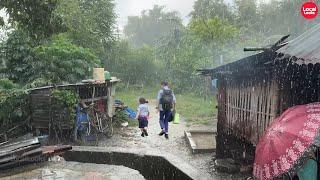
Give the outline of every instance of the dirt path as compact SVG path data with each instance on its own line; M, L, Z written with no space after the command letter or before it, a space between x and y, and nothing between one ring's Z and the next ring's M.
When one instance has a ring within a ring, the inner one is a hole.
M212 160L212 154L205 154L193 155L187 145L186 141L184 137L184 131L190 128L186 127L186 122L181 118L180 124L169 123L169 140L165 139L164 136L160 136L157 134L161 131L159 124L159 117L155 109L155 101L152 101L149 103L151 112L151 117L149 121L149 125L148 129L149 137L141 137L139 127L131 127L121 128L119 132L115 134L112 138L106 140L99 143L99 146L116 147L131 148L142 148L155 149L170 153L184 160L189 163L203 172L208 172L212 171L210 163ZM210 127L202 126L204 127L197 127L197 129L210 129Z

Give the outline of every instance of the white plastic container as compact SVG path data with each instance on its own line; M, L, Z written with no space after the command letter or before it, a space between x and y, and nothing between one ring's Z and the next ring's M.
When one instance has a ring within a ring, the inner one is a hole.
M105 82L104 68L93 68L93 78L96 82L103 83Z

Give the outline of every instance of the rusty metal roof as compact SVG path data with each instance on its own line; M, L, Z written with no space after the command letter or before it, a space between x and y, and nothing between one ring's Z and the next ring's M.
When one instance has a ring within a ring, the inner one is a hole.
M285 57L293 57L297 58L296 63L299 64L313 64L320 63L320 25L316 25L316 26L310 29L302 34L298 37L288 42L288 44L281 48L276 51L279 53L281 53L285 55Z

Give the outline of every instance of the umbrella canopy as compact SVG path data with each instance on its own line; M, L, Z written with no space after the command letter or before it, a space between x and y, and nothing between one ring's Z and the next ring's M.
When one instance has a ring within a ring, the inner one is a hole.
M318 130L320 127L320 103L311 103L313 104L301 105L290 108L272 122L265 132L264 136L260 140L256 148L253 174L256 179L271 179L280 176L289 171L299 164L301 157L305 156L308 152L312 150L312 145L317 144Z

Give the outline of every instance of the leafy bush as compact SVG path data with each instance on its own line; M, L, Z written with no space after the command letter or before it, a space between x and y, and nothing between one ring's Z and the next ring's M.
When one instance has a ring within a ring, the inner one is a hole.
M62 36L57 36L52 43L47 44L39 46L34 49L35 56L38 61L42 61L42 63L35 63L35 69L38 70L36 77L38 78L43 77L49 80L54 83L69 82L75 82L82 79L86 78L91 72L91 68L98 66L100 63L99 59L88 49L76 46L70 42Z
M86 78L91 73L91 69L96 66L99 66L100 62L98 58L88 49L77 46L73 44L63 35L59 35L55 36L50 40L42 45L36 45L23 31L17 30L10 34L8 40L1 45L0 54L0 59L4 59L6 67L0 71L7 77L14 82L24 85L27 84L31 84L36 80L42 79L42 81L46 81L48 84L69 82L74 82Z
M20 89L18 85L7 79L0 79L0 127L7 128L11 126L16 123L22 122L22 121L26 120L28 114L27 103L27 95L24 89Z
M124 111L117 110L115 113L114 119L114 123L117 125L121 125L119 124L130 121L129 117L127 117L129 116L125 114Z
M55 105L56 105L63 108L64 107L66 107L67 108L69 113L70 113L70 121L74 121L75 115L75 110L76 106L79 101L79 96L78 98L77 94L70 90L59 90L55 89L52 94L55 101Z
M153 52L153 48L149 46L144 46L140 48L135 49L130 46L127 41L123 41L116 43L113 52L107 63L106 61L106 69L110 70L113 75L118 77L127 83L134 84L147 84L149 85L155 83L159 77L160 72L162 68L161 64L159 64L155 61Z

